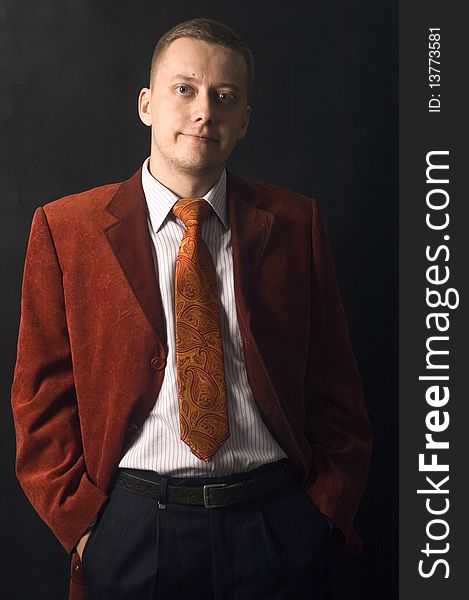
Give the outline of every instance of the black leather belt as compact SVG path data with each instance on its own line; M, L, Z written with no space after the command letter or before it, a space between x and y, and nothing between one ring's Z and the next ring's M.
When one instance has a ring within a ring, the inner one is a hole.
M246 473L247 477L231 483L217 483L195 486L178 486L166 485L131 474L127 471L120 471L116 480L116 485L126 489L152 498L158 501L160 508L165 508L166 503L171 503L200 506L207 508L223 507L232 504L246 502L288 484L292 481L289 467L287 461L280 461L275 467L251 477ZM164 493L165 498L161 498Z

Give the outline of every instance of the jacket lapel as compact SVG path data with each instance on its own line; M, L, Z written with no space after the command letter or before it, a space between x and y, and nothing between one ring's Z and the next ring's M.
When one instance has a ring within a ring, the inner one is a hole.
M153 256L153 247L148 227L147 207L141 182L141 168L131 178L120 185L116 193L106 207L106 211L114 218L113 222L104 228L104 232L135 296L151 325L165 348L167 347L166 334L166 326L158 281L157 266ZM270 235L274 220L273 214L257 206L261 200L244 181L228 172L227 185L227 197L231 228L235 295L239 322L243 335L250 335L250 330L253 287L258 276L258 272Z
M258 272L271 232L274 221L273 213L257 207L261 200L245 182L232 174L228 172L227 187L227 197L229 209L233 260L234 280L234 285L239 324L243 335L249 336L251 329L251 313L254 285L258 277Z
M137 300L164 347L166 348L166 327L156 269L156 262L153 258L153 248L148 226L147 215L147 207L141 182L141 168L131 178L120 185L117 192L106 207L106 211L112 215L116 220L104 228L104 232L112 248L130 286Z

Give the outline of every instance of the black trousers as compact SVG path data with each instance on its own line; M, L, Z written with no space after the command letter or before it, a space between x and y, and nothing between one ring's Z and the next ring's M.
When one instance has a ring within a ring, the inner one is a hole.
M327 597L326 568L331 542L330 526L299 484L293 481L288 485L244 503L215 508L169 504L162 510L155 499L115 486L92 531L83 554L83 567L87 583L87 600L257 600L322 600ZM209 483L230 483L241 476L189 479L164 478L153 472L126 470L142 477L171 485L191 486ZM273 467L266 465L260 471ZM250 474L256 475L257 469Z

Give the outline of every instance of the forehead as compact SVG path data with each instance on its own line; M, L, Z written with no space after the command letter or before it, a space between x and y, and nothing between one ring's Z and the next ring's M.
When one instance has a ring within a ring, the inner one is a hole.
M213 82L232 82L240 86L246 86L247 74L247 67L243 56L236 50L217 44L191 38L183 37L173 41L159 58L155 72L156 79L172 77L180 74L189 76L198 79Z

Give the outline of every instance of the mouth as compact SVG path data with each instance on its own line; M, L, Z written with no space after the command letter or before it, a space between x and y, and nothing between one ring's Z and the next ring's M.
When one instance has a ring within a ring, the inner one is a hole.
M217 143L220 141L219 140L206 135L198 134L182 133L184 136L195 140L199 140L202 142L208 142Z

